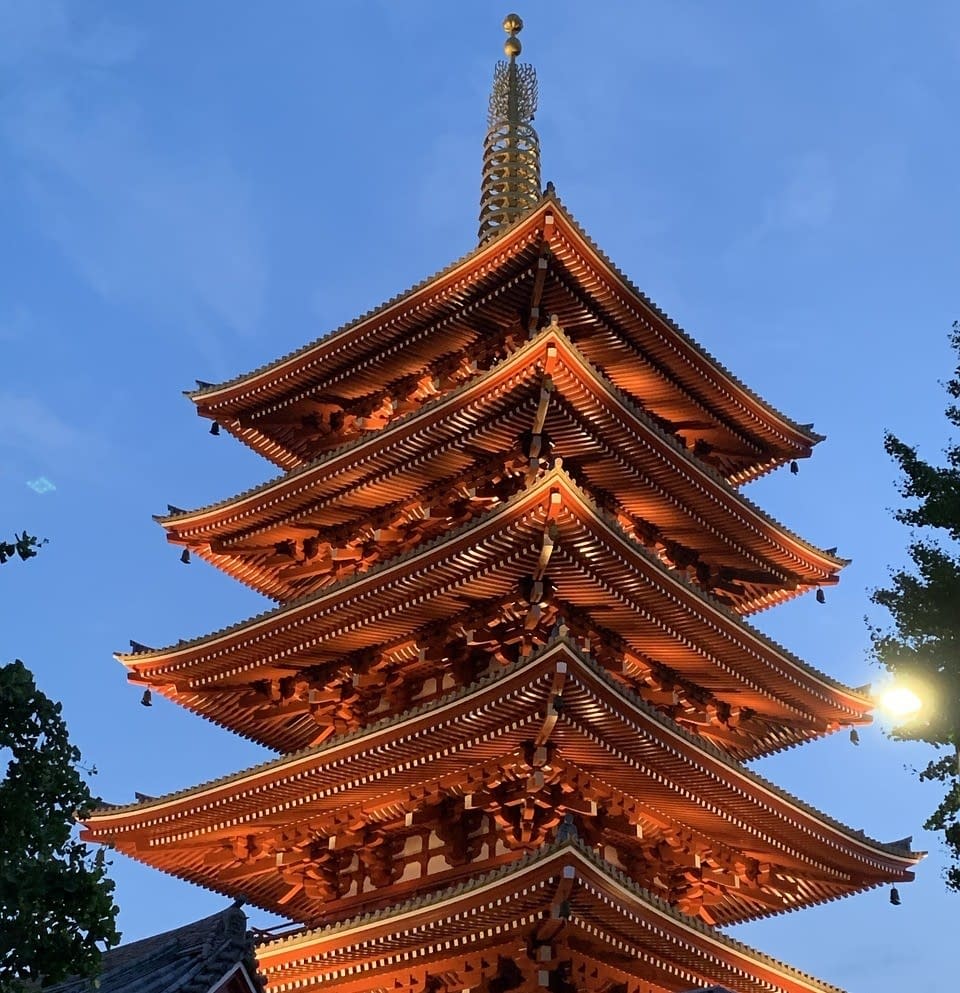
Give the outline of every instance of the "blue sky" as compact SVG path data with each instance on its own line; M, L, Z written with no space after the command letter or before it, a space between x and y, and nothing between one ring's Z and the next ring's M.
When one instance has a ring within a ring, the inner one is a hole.
M442 267L474 246L486 93L502 40L503 4L418 2L240 4L0 0L0 504L5 531L24 527L51 539L38 560L2 570L3 658L21 656L56 698L106 800L177 789L259 761L266 753L162 701L146 711L111 654L133 639L157 646L198 635L263 609L263 600L199 562L185 568L149 515L225 497L274 474L269 465L196 418L181 390L241 373L315 338ZM868 594L903 557L907 533L888 517L898 498L881 435L890 428L934 459L947 441L940 382L953 368L946 332L960 314L956 102L960 81L960 7L945 1L911 5L848 0L787 4L654 1L584 4L527 0L523 52L539 69L544 177L614 261L715 355L778 407L829 436L795 478L784 472L749 486L749 495L807 538L855 559L823 607L809 597L758 617L758 625L811 662L854 686L877 678L865 658ZM859 749L840 736L758 762L759 771L842 820L886 841L909 835L931 855L893 909L884 890L733 930L736 937L853 991L954 990L954 921L960 898L943 892L941 845L919 827L938 799L904 768L925 762L923 750L890 743L879 726L864 731ZM225 900L117 858L112 869L128 941L216 910ZM42 476L57 488L41 495L26 485Z

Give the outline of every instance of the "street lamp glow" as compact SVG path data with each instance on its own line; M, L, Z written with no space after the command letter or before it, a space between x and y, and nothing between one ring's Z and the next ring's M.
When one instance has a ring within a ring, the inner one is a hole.
M904 686L892 686L883 692L880 699L881 706L887 713L896 718L902 718L910 716L918 712L922 706L922 700L913 690Z

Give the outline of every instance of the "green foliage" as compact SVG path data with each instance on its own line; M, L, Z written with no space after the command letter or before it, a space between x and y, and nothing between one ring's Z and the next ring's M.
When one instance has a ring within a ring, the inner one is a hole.
M46 543L46 539L41 540L25 531L19 535L14 533L14 542L0 541L0 564L3 564L17 555L22 561L35 556L39 547Z
M892 731L896 739L922 741L948 752L929 762L919 774L920 780L944 783L945 796L925 824L926 829L943 832L952 860L946 874L947 887L960 892L960 553L960 444L953 443L946 449L944 466L932 466L919 457L916 450L888 433L884 447L903 473L899 492L910 503L895 513L896 519L914 529L908 548L913 567L893 572L890 586L873 592L873 602L888 609L893 619L892 630L871 629L875 659L905 684L914 686L925 703L916 719ZM954 322L950 341L958 357L958 368L946 386L951 401L945 413L953 428L960 428L960 322Z
M107 877L104 849L93 851L75 838L75 819L93 806L92 796L79 770L80 752L69 740L59 705L38 690L30 671L19 661L0 667L0 757L10 760L0 784L0 963L0 991L15 993L34 983L50 984L70 975L95 976L100 969L101 945L112 946L120 940L115 925L117 910L112 898L113 884Z

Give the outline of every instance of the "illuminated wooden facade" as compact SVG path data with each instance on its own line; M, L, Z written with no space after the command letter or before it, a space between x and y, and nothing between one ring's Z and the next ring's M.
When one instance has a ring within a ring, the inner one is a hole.
M738 381L659 310L607 260L549 190L451 267L348 326L248 375L191 394L199 412L282 468L283 476L220 504L159 518L169 539L276 601L273 610L202 639L120 655L133 681L281 754L271 763L173 795L94 813L86 835L167 872L291 917L306 930L263 945L258 958L267 990L593 990L665 993L718 984L738 993L833 989L721 936L714 928L812 904L910 877L917 858L907 842L883 845L830 819L746 769L743 761L869 721L871 699L821 673L751 627L748 615L835 582L844 560L803 540L749 502L739 485L810 454L820 436L780 413Z

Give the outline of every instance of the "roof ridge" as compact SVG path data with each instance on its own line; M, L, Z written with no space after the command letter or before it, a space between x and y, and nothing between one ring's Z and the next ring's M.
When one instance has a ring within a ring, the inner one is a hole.
M643 291L615 264L586 231L554 190L552 198L576 232L597 256L624 285L627 290L632 293L691 348L702 356L736 387L741 390L761 406L794 430L806 436L815 443L825 440L825 436L813 431L812 426L799 423L772 405L736 376L710 352L690 335L684 328Z
M836 689L855 697L861 696L857 691L804 660L755 626L711 594L704 590L680 571L667 569L655 554L627 534L616 520L599 506L591 495L564 471L563 474L582 499L589 504L599 518L624 541L661 570L662 574L683 586L706 603L726 616L738 626L743 628L753 637L765 644L788 661ZM863 703L873 703L869 697L862 696Z
M386 311L408 297L412 296L432 283L447 276L474 258L486 252L493 254L503 250L503 235L510 233L526 223L551 200L551 194L544 194L538 203L525 214L503 228L495 239L479 244L444 267L351 320L280 357L264 364L250 371L219 383L190 391L184 391L184 395L195 400L208 396L252 378L307 353L318 346L333 340Z
M351 575L322 588L272 607L255 615L199 637L161 648L132 653L114 652L118 660L131 659L144 660L169 653L175 650L199 645L255 624L273 615L300 608L310 602L364 581L421 554L427 553L476 526L487 522L522 500L544 483L546 475L531 487L520 491L492 509L387 560L377 563L364 573Z
M792 530L741 492L721 473L708 463L696 457L691 451L681 444L678 438L663 428L624 390L619 387L598 367L587 358L577 344L571 340L561 328L559 334L578 357L616 396L619 402L654 433L671 446L692 466L709 477L737 501L809 550L834 562L839 566L847 565L851 562L815 545Z
M324 452L317 457L276 475L231 497L194 509L175 514L153 515L155 521L162 524L181 520L241 501L296 477L320 469L323 465L340 457L352 449L363 447L381 437L383 433L401 427L451 401L483 381L484 377L495 375L500 369L502 362L485 371L480 375L465 381L443 396L429 401L418 408L399 415L382 429L350 439ZM536 336L525 342L510 355L507 361L518 355L533 350L550 329L549 325L539 330Z
M101 975L107 989L117 991L139 991L144 970L148 967L151 977L176 967L176 990L185 990L200 977L209 975L214 979L225 960L239 959L248 941L246 916L236 903L225 909L201 919L115 947L102 954ZM75 977L71 977L50 988L52 993L70 993L74 990L87 989L90 981Z

